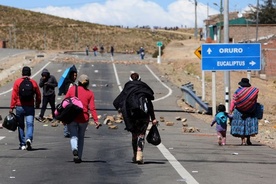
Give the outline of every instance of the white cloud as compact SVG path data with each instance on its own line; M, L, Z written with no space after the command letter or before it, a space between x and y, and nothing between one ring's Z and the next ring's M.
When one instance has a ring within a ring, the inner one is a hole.
M142 0L107 0L105 4L94 3L90 3L83 6L79 8L75 9L68 7L56 7L50 6L45 8L41 8L33 9L35 11L53 15L61 17L101 24L110 25L119 25L133 27L137 25L140 26L148 25L151 26L172 27L176 26L180 27L181 25L189 27L194 27L195 23L195 4L187 0L178 0L170 4L166 10L154 2ZM197 11L197 17L198 27L203 27L203 20L207 18L207 6L198 2ZM219 13L213 9L209 9L210 14L214 14Z

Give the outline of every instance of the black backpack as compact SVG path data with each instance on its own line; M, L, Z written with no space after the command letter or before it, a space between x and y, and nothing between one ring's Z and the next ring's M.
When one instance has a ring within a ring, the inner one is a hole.
M144 118L148 117L149 111L149 102L145 94L143 93L135 93L130 96L130 97L127 101L127 106L130 111L130 116L133 118L138 118L136 119Z
M34 90L33 85L29 78L27 77L20 83L19 88L19 97L21 101L29 101L34 99Z
M75 119L79 114L83 112L83 105L81 101L79 100L78 95L78 88L76 84L75 86L75 96L73 97L68 97L64 99L61 103L56 106L55 115L56 115L55 118L67 124L68 124L75 120Z

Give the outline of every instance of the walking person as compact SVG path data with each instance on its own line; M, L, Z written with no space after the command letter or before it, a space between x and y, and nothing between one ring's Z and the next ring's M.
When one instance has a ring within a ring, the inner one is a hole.
M18 129L19 145L19 149L24 150L26 149L29 150L33 149L31 145L33 141L34 125L34 120L35 108L39 108L41 101L41 94L38 85L35 80L30 78L31 74L31 70L29 66L24 66L22 70L22 77L18 78L14 83L12 92L11 97L10 108L9 113L13 113L14 108L18 119ZM27 130L25 135L25 125ZM26 125L24 124L26 120Z
M89 46L87 45L85 50L86 52L86 56L90 55L89 54Z
M71 97L75 96L75 88L77 88L78 97L82 103L83 105L83 112L76 117L71 123L67 125L70 133L70 140L71 148L74 158L75 159L73 159L75 163L81 163L82 161L83 150L84 144L84 138L86 129L88 125L89 118L91 113L92 117L97 128L102 125L98 122L98 118L95 106L94 92L88 89L89 83L89 79L87 75L83 74L78 78L78 86L72 86L68 91L66 95L66 97Z
M40 114L36 119L40 122L41 122L45 119L44 116L48 103L50 104L53 121L52 122L56 121L55 120L55 113L54 115L55 107L55 100L56 96L55 93L55 89L58 85L56 78L52 75L51 75L49 71L46 68L42 70L41 76L39 84L39 87L42 88L43 92L42 105L41 109Z
M240 82L238 83L239 85L238 89L237 89L233 95L232 102L231 100L230 107L230 113L233 113L233 119L231 123L231 129L230 134L235 137L240 137L241 139L241 145L252 145L251 141L250 140L250 136L253 136L258 134L258 120L256 114L256 109L259 89L255 88L257 87L252 87L250 83L248 78L242 78Z
M115 47L111 46L110 51L112 58L114 55L114 48Z
M73 71L70 71L68 75L70 76L66 79L64 86L65 84L65 93L66 95L69 89L70 88L74 85L77 85L75 84L77 77L77 71L75 70L71 70ZM65 139L66 138L70 138L70 132L68 130L67 124L65 124L63 130Z
M141 47L139 51L139 52L141 59L142 60L143 60L145 55L145 51L143 47Z
M155 118L154 108L153 107L152 100L154 100L154 92L146 83L142 82L140 77L138 73L132 73L130 76L129 81L125 84L124 88L121 92L116 98L113 103L114 107L119 111L122 112L123 118L126 126L126 130L130 131L132 135L132 140L133 156L132 161L135 163L142 164L144 163L143 158L143 152L145 141L145 137L146 131L151 119L153 125L157 125L157 121ZM138 99L136 98L142 99L139 97L144 97L144 99L147 103L146 102L147 111L139 111L133 108L138 104L134 104Z
M97 46L94 46L93 49L94 56L97 56L97 52L98 50Z
M101 45L100 50L101 56L105 55L104 54L104 47L105 46Z
M226 143L227 124L228 117L230 119L233 117L230 114L226 113L226 109L225 105L221 104L218 107L218 112L215 116L211 124L212 127L215 123L216 124L216 128L218 140L218 144L224 146Z

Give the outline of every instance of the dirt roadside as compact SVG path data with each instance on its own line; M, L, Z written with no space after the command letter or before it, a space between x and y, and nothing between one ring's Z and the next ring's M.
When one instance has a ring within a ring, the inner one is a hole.
M156 66L159 70L168 80L172 81L175 85L180 86L189 82L193 83L197 95L202 96L202 74L200 61L194 53L195 51L203 42L190 39L192 40L174 41L167 45L164 51L161 64L156 64ZM273 148L276 148L276 116L275 118L276 100L275 91L276 85L276 81L272 79L264 80L260 79L256 73L252 72L251 75L251 79L250 83L260 89L258 101L263 104L265 108L264 117L263 119L259 121L259 134L254 137L255 141L265 144ZM224 72L216 72L216 104L224 103ZM239 71L230 72L230 97L238 87L238 83L242 77L247 77L247 72ZM211 86L212 82L211 76L211 72L205 72L205 88L206 102L212 105L212 90ZM194 116L203 120L207 123L211 123L213 117L208 115L196 114L195 112ZM190 108L186 104L180 101L179 104L183 109Z

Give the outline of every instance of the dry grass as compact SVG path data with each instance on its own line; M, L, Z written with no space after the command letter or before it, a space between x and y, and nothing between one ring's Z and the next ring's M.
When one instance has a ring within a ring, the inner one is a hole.
M184 40L191 36L194 30L186 29L175 31L167 31L163 30L157 31L153 31L149 29L132 29L101 25L61 18L44 14L2 6L0 6L0 39L8 41L8 48L30 49L41 50L71 50L84 51L87 44L92 48L95 45L104 45L108 52L111 45L115 47L115 52L120 52L131 51L136 52L142 45L146 50L147 52L152 54L157 49L156 44L157 41L162 41L166 45L172 40Z

